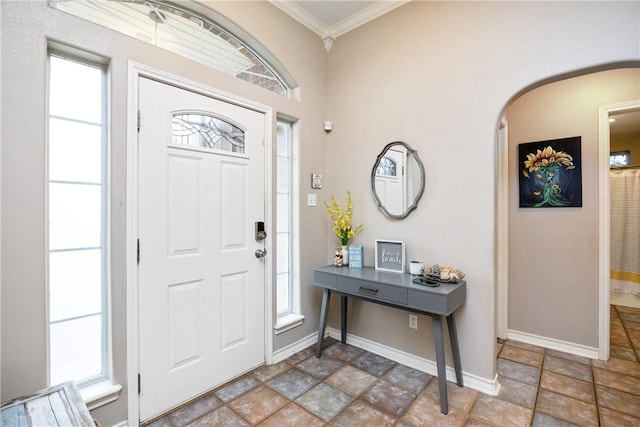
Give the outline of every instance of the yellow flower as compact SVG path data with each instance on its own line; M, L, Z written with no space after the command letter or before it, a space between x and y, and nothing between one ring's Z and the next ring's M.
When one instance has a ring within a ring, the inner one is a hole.
M363 226L363 223L354 228L353 229L351 221L352 213L352 208L351 195L349 191L347 191L346 211L343 211L337 203L333 195L332 198L331 204L324 202L326 211L333 223L333 231L340 240L342 245L348 245L350 241Z
M562 151L556 151L550 146L548 146L542 150L538 149L536 153L531 153L527 154L524 164L525 169L523 170L523 174L528 178L528 172L536 172L542 168L546 168L552 165L564 166L568 169L574 169L573 160L572 156Z

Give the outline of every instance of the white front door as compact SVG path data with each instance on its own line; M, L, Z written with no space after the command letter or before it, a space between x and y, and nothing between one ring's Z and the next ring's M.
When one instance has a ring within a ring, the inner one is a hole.
M406 184L404 162L406 155L398 149L393 148L387 150L386 154L381 161L381 165L375 176L375 187L376 193L389 213L399 215L403 213L406 209L405 202Z
M147 420L197 396L265 362L265 317L264 260L256 257L255 250L264 248L263 241L255 241L254 223L265 220L264 196L265 114L142 77L139 81L140 126L138 144L139 218L139 326L140 420Z

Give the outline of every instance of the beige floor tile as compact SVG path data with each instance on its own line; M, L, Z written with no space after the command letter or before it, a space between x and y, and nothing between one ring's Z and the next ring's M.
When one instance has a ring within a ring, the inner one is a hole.
M388 427L395 426L397 419L380 411L373 407L359 400L357 400L346 408L331 421L331 426L336 427L356 427L365 426Z
M415 400L401 419L402 422L415 427L421 426L456 427L461 427L465 425L466 417L460 413L450 408L449 413L445 415L441 413L440 404L423 394Z
M521 363L538 368L540 368L542 365L544 357L544 353L535 352L521 348L515 347L509 345L505 345L501 351L499 355L500 358L507 359L512 361Z
M541 379L540 387L550 391L593 404L596 403L594 387L593 383L580 380L555 373L550 371L544 370Z
M359 396L364 391L370 387L377 379L377 377L350 365L346 365L334 373L325 380L325 382L355 397Z
M624 322L624 326L627 330L628 331L635 331L640 330L640 321L631 321L627 320L625 321Z
M576 424L571 423L554 417L539 411L535 411L532 423L532 427L581 427Z
M270 416L290 402L286 398L264 385L262 385L231 402L229 405L233 410L254 425L262 421Z
M548 355L545 358L543 369L567 376L590 382L593 382L592 368L590 365L586 365Z
M610 347L610 356L616 358L634 362L638 363L638 358L635 351L631 348L627 347L620 347L612 345Z
M509 346L516 347L527 350L539 353L545 353L546 349L542 347L530 344L517 341L513 340L508 340L504 343Z
M636 362L611 357L609 361L605 361L593 360L593 366L611 371L629 375L636 377L640 377L640 364Z
M613 316L612 316L610 320L610 329L612 330L615 328L622 328L623 326L622 322L618 316L617 314Z
M613 389L597 385L596 389L599 407L603 407L622 413L633 416L640 416L640 396Z
M615 310L619 313L624 313L631 314L640 315L640 308L623 306L615 306Z
M464 427L494 427L490 425L481 421L470 417L470 419L469 417L464 425Z
M591 359L586 357L574 355L559 351L550 349L546 351L546 355L547 355L575 362L581 363L587 365L591 365Z
M623 391L640 396L640 378L632 377L625 374L614 372L605 369L593 367L593 370L595 379L595 383L601 385L618 390Z
M449 412L454 411L463 415L464 417L468 415L479 394L478 392L469 388L460 387L453 383L447 382L447 393ZM439 388L437 378L434 378L427 386L422 393L423 396L427 397L437 404L438 408L440 405L440 399Z
M538 389L536 386L530 385L523 382L517 381L507 377L499 377L500 388L499 397L512 403L532 409L534 408Z
M293 402L281 409L261 423L260 422L259 427L296 427L300 426L311 427L320 427L325 426L325 422L302 408Z
M224 406L208 414L188 425L188 427L205 427L214 426L237 427L250 427L251 425L227 406Z
M632 346L637 349L640 348L640 329L627 329L627 333L631 342Z
M626 331L622 330L622 331L614 329L610 331L610 345L613 345L621 347L625 347L630 348L631 346L631 342L628 337Z
M600 408L600 427L635 427L640 426L640 419L629 415L616 412L606 408Z
M566 396L562 395L543 389L541 389L538 395L538 399L536 405L536 410L556 418L563 420L582 426L593 426L597 427L599 425L598 416L596 405L585 402Z
M255 377L261 381L266 382L275 377L291 369L292 365L285 361L279 363L261 368L255 373Z
M513 427L526 426L530 426L533 415L533 410L514 404L498 398L481 394L478 398L470 414L470 417L494 426L508 426Z

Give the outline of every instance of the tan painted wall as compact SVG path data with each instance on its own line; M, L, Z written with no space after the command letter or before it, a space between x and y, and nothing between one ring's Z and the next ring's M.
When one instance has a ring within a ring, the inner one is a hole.
M507 111L509 128L509 329L539 336L598 348L598 231L599 124L598 107L640 99L640 69L621 69L596 73L550 84L533 90L516 100ZM517 164L518 144L581 135L583 208L550 208L538 209L518 207L518 175L522 167Z
M468 286L467 301L457 314L463 370L487 382L495 376L495 244L496 130L504 107L518 92L542 80L601 64L640 58L638 4L612 3L464 2L411 2L337 39L329 56L328 118L334 121L334 129L327 140L327 193L342 194L346 187L354 193L355 218L365 221L365 229L354 241L365 246L365 265L373 265L374 239L405 240L409 259L456 266L467 273ZM376 156L386 143L401 139L417 150L426 166L427 189L416 211L403 221L388 220L377 210L370 195L369 174ZM406 312L354 301L349 332L434 361L430 319L420 316L418 332L409 329ZM582 313L583 308L571 304L571 311L543 312L549 323L561 323L566 316L588 317L589 326L597 323L597 312ZM593 345L592 335L580 332L562 337L571 342ZM339 327L336 302L330 324Z
M210 2L213 7L256 37L283 63L301 85L301 102L284 99L219 73L48 8L44 2L2 1L2 190L2 401L46 386L44 259L45 71L46 40L47 36L112 58L113 89L113 259L114 361L117 381L126 384L125 262L126 170L125 162L126 68L129 59L173 73L273 106L275 110L301 119L301 163L301 249L304 325L274 339L276 350L317 330L318 291L310 286L311 268L330 261L334 243L324 209L304 207L310 172L323 173L326 187L317 192L320 204L333 193L340 197L348 187L354 194L355 219L365 221L365 230L354 241L365 245L365 264L373 265L373 239L381 238L406 240L409 258L454 265L466 271L469 283L468 302L458 315L463 370L485 382L493 380L495 373L494 292L495 134L502 109L513 95L533 83L556 75L612 62L640 60L639 4L631 2L553 3L412 2L337 39L330 54L326 54L318 37L266 2ZM404 221L389 221L376 210L370 195L369 173L377 154L388 141L402 139L417 149L427 168L427 189L417 211ZM351 331L361 336L434 361L429 321L421 317L418 332L408 330L406 313L367 304L353 304ZM118 401L95 412L105 426L126 418L126 393ZM322 129L323 120L334 120L334 130L327 137ZM331 324L337 326L335 312Z
M610 146L611 152L622 151L630 151L631 159L631 164L636 166L640 165L640 132L635 134L629 134L621 135L615 138L612 135L610 142Z

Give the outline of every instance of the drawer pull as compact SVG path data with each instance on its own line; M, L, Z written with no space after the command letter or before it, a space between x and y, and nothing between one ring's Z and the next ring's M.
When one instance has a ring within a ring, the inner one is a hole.
M367 293L371 295L375 295L378 293L378 289L368 288L369 287L360 286L359 289L359 291L363 293Z

